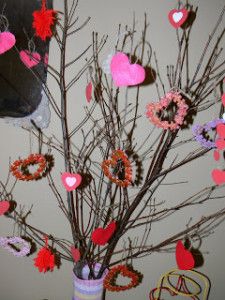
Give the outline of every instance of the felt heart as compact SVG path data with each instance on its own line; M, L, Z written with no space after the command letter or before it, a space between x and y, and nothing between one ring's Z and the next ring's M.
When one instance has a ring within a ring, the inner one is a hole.
M71 252L74 262L78 262L79 261L81 256L80 253L79 249L73 246L71 246Z
M91 236L92 242L97 245L102 245L102 246L106 244L110 239L114 233L116 229L116 222L111 222L105 229L103 228L98 228L94 230Z
M176 249L176 261L179 269L182 270L190 270L194 268L195 262L193 256L191 252L185 248L181 240L177 242Z
M216 127L217 133L220 137L220 138L224 138L225 140L225 124L221 124L217 125L217 129Z
M225 92L222 96L222 102L225 107Z
M117 52L112 58L110 66L112 76L114 83L117 87L126 86L132 86L137 85L143 82L145 78L145 69L141 66L137 64L130 64L128 56L121 52Z
M8 201L1 201L0 204L0 215L2 215L8 211L10 207L10 202Z
M31 52L27 50L23 50L21 51L20 52L20 58L23 63L29 68L31 68L35 66L40 62L41 58L40 54L36 52Z
M179 28L186 20L188 16L188 11L185 9L178 10L174 9L170 11L168 15L169 20L171 24L174 28Z
M225 171L217 169L214 169L211 174L212 176L213 181L218 185L223 185L221 184L225 183Z
M92 84L90 81L89 83L86 87L86 99L89 104L92 98Z
M80 184L82 179L81 175L77 174L67 173L69 172L64 172L63 174L62 172L61 179L63 184L67 191L71 191L76 189Z
M225 140L223 139L217 139L215 143L218 150L222 150L225 149Z
M214 160L217 161L220 159L220 155L219 151L215 150L214 153Z
M15 37L12 33L5 31L7 32L1 32L0 35L0 54L2 54L9 50L15 45L16 41Z

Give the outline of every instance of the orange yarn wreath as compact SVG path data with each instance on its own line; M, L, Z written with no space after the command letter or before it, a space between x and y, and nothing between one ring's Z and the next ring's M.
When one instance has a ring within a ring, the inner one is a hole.
M131 164L126 155L123 151L118 149L118 150L113 151L112 156L111 154L111 159L103 161L102 166L103 171L105 175L106 176L113 182L118 185L122 187L126 187L130 185L132 181L132 171ZM123 169L122 170L124 173L124 179L117 178L116 176L118 172L117 172L114 174L110 172L110 167L116 169L118 166L119 161L121 161L123 165L122 166Z

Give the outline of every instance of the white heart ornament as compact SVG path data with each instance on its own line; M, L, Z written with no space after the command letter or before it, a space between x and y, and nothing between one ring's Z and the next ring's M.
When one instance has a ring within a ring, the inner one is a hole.
M71 191L76 189L80 184L82 180L82 178L80 174L75 174L67 172L63 172L65 173L62 173L61 178L63 184L67 191Z

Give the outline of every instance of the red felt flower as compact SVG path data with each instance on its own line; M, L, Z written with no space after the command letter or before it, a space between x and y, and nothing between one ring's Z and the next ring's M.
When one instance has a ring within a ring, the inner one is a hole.
M39 270L39 272L45 272L49 270L53 271L55 264L55 259L54 255L48 248L48 239L49 238L45 237L45 247L41 248L38 253L36 258L34 258L35 264L34 264Z
M33 19L34 17L33 23L32 25L35 30L35 34L43 40L45 41L47 37L51 37L53 33L52 32L52 27L54 26L56 19L56 11L52 9L47 9L46 6L46 0L42 0L42 5L41 10L33 12Z

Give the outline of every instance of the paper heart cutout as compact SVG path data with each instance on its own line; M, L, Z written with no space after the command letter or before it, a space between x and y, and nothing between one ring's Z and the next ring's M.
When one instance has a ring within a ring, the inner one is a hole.
M224 105L225 107L225 92L222 96L221 100L222 99L223 106Z
M23 63L29 68L31 68L35 66L40 62L41 58L40 54L36 52L32 52L32 54L30 51L26 50L22 50L21 52L20 50L20 58Z
M5 31L6 32L1 32L0 35L0 54L2 54L8 51L9 50L15 45L16 41L15 37L12 33Z
M219 151L215 150L214 153L214 160L217 161L220 159L220 155Z
M178 28L186 21L188 16L188 12L185 8L179 10L175 9L171 10L168 15L169 20L171 24L174 28Z
M225 124L218 124L216 129L217 133L218 134L220 138L224 138L225 140Z
M116 222L112 221L105 229L103 228L98 228L94 230L91 236L92 242L97 245L102 245L102 246L106 244L110 239L114 233L116 229Z
M86 87L86 99L89 104L92 98L92 84L90 81Z
M10 202L8 201L0 201L0 215L3 215L4 214L9 210L10 206Z
M217 169L214 169L211 174L212 176L213 181L218 185L223 185L221 184L225 183L225 171Z
M111 73L115 86L119 87L126 86L132 86L137 85L143 82L145 78L145 69L141 66L138 64L130 64L129 59L127 55L121 52L118 52L112 57L110 67Z
M80 259L81 255L79 249L73 246L71 246L71 252L74 262L78 262Z
M69 172L64 172L63 174L62 172L61 179L63 184L67 191L71 191L76 189L80 184L82 180L82 179L81 175L77 174L67 173Z
M182 270L190 270L194 268L195 262L193 256L191 252L185 248L181 240L177 242L176 249L176 261L179 269Z

